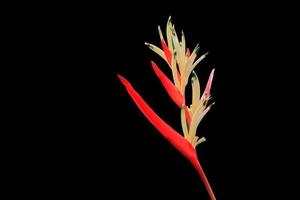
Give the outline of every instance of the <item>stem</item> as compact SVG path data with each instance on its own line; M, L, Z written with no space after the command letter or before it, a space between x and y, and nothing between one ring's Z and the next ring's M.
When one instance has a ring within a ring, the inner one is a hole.
M199 161L197 159L196 161L192 161L194 162L192 163L196 169L202 180L207 191L209 195L211 200L216 200L216 198L212 189L207 178Z

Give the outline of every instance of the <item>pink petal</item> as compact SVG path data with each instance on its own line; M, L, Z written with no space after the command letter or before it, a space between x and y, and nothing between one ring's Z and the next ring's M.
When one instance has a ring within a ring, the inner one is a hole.
M214 75L214 73L215 69L214 68L211 72L205 88L205 89L204 93L206 99L207 98L210 96L210 92L213 79Z

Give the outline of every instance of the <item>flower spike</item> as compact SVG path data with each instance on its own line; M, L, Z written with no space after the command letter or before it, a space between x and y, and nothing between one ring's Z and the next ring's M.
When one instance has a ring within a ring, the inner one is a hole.
M158 30L161 46L161 48L149 43L144 44L157 54L164 60L165 60L171 71L173 79L169 79L159 68L155 62L151 60L151 65L156 76L157 76L167 93L170 97L180 109L181 124L183 135L182 135L176 131L155 113L152 109L126 79L120 75L117 75L120 81L126 89L131 98L143 114L149 121L171 144L179 152L192 164L198 173L202 180L211 200L216 200L215 196L197 156L196 150L196 146L206 141L205 137L201 137L197 136L197 128L204 117L209 111L214 103L208 103L211 98L211 87L215 69L212 70L210 74L205 88L203 94L201 94L200 87L200 82L198 77L194 70L199 63L207 56L207 53L197 58L200 48L198 44L191 52L187 46L185 37L183 31L181 33L181 41L179 40L174 26L171 21L171 17L169 17L166 27L165 41L160 25L158 26ZM190 105L186 105L186 97L185 95L186 87L191 79L192 91L192 100Z

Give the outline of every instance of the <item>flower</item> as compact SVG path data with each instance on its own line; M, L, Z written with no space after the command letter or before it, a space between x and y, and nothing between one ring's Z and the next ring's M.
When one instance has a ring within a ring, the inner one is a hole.
M184 137L195 147L202 142L205 141L205 138L200 138L196 136L196 131L199 124L203 118L210 109L213 103L208 106L208 101L210 98L210 91L215 69L212 70L203 94L200 99L200 85L199 80L194 70L197 65L205 58L208 53L204 54L197 59L199 48L199 44L195 47L191 54L189 48L186 47L186 39L182 30L181 41L179 40L173 24L172 26L171 18L169 17L166 28L167 45L164 39L160 26L158 26L158 30L161 42L162 49L152 44L146 42L145 44L153 51L163 58L171 69L173 78L173 84L168 78L158 67L152 60L151 62L152 68L164 87L166 91L171 98L181 109L181 120ZM192 104L188 106L185 105L185 88L192 73Z
M200 92L200 83L194 69L205 57L207 53L196 59L199 51L199 46L197 45L192 52L187 48L184 34L181 35L181 42L178 38L174 26L171 22L171 18L169 17L166 28L166 32L167 44L165 41L160 27L158 25L158 28L162 49L150 43L145 43L149 48L163 58L171 69L172 73L173 82L162 72L154 61L151 61L151 65L156 75L162 84L164 88L170 97L177 105L181 110L181 121L183 136L176 131L155 113L152 109L126 79L119 74L118 77L132 99L144 115L163 136L185 157L188 159L195 168L200 176L207 190L209 195L212 200L216 199L205 174L198 160L195 147L206 140L205 138L196 136L197 128L203 118L208 112L213 104L208 105L208 102L211 98L210 93L212 82L214 75L214 68L211 72L202 96ZM185 96L185 89L191 75L192 91L192 103L188 106L186 105Z

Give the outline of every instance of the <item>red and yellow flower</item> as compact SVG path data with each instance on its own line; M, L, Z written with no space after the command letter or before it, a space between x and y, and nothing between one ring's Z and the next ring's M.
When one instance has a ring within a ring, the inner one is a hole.
M181 110L181 121L183 136L176 131L158 116L126 79L120 75L118 75L121 82L126 88L128 93L132 99L145 116L162 135L184 156L188 159L198 172L208 192L211 199L216 199L211 187L203 170L198 160L195 147L206 140L204 137L200 137L196 135L198 125L206 114L207 114L213 104L208 105L208 102L211 98L210 92L214 73L214 68L211 72L202 96L200 90L200 82L194 70L197 65L206 57L207 53L197 58L199 49L198 45L194 48L192 52L186 47L186 43L184 33L182 32L180 42L174 27L171 22L171 18L169 18L166 27L166 42L159 26L158 29L162 49L150 43L145 43L148 47L166 61L172 72L172 81L161 71L155 62L151 61L152 68L168 94L171 98ZM185 96L185 89L191 76L192 94L192 102L190 105L186 105Z

